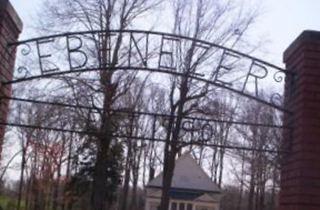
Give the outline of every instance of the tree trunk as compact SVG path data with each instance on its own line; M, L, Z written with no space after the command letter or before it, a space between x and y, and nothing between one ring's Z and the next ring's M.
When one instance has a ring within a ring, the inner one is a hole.
M251 177L249 187L248 202L248 210L253 210L254 206L254 200L255 184L255 176L253 172L254 169L250 169L253 171L251 173Z
M72 153L73 135L71 134L68 147L68 155L67 162L66 175L66 179L68 183L70 181L71 173L72 155ZM68 196L68 192L66 190L66 185L64 185L63 197L63 201L61 205L61 210L65 210L65 207L68 206L69 201L70 203L70 198L66 197ZM69 207L68 210L70 210L72 209L72 205L70 209Z
M137 210L137 194L139 174L139 169L141 158L142 153L143 149L141 145L141 148L138 148L136 144L135 146L135 160L133 164L133 171L132 169L133 175L133 188L132 192L131 209L133 210Z
M124 182L122 196L121 202L122 201L121 205L120 210L126 210L127 208L127 202L129 187L130 178L130 174L131 156L131 140L128 139L128 149L127 153L125 169Z
M176 155L180 150L178 146L180 130L183 117L184 113L184 108L189 88L188 87L188 78L190 71L190 66L194 48L193 50L193 46L188 53L186 61L187 63L185 67L186 72L181 82L178 107L176 120L174 119L175 107L171 101L171 114L170 112L171 117L169 122L168 131L168 135L166 141L164 162L163 181L162 195L161 199L160 210L169 210L169 192L171 185L173 175L175 166L175 159ZM173 95L174 91L172 88L171 93L171 99L173 102Z
M54 188L53 191L53 201L52 210L57 210L58 206L59 192L60 185L61 171L61 158L60 161L57 171L58 169L57 179L55 185L52 187Z
M224 148L220 148L220 152L219 167L219 172L218 185L221 189L222 184L222 180L224 167L223 168L224 164L224 160L225 150ZM226 129L226 134L221 136L222 140L222 145L226 145L229 134L229 132L230 126L225 126L227 127L223 129Z
M116 90L117 85L112 83L112 78L113 74L112 71L107 71L108 69L104 69L100 73L100 81L104 91L103 112L101 118L100 136L98 136L97 155L97 160L96 160L92 193L91 198L91 210L105 210L107 202L106 203L107 197L107 170L108 156L110 144L112 140L112 118L109 113L112 106L113 100ZM122 34L120 33L117 39L113 53L111 65L109 66L114 67L118 62L118 54L122 41ZM102 51L103 55L107 55L107 46L105 42L102 47ZM105 60L107 56L102 56L102 64L106 63Z
M30 200L31 192L30 194L31 182L32 178L30 176L27 182L26 190L25 201L25 210L29 210L30 208Z
M244 154L242 156L241 171L240 184L239 197L237 206L237 210L241 210L242 204L243 189L244 187L244 173L245 167L244 169L245 159ZM244 151L242 152L244 153Z
M163 181L162 194L160 210L168 210L169 208L169 192L171 185L173 175L175 164L175 153L171 151L168 155L167 160L167 166L168 167L164 168L163 175Z
M22 194L24 182L24 174L26 162L26 148L23 148L22 151L22 159L21 164L20 179L19 188L18 197L17 206L17 210L20 210L21 206Z
M110 140L107 136L105 141L100 143L97 154L97 158L95 166L94 180L93 185L93 189L91 201L91 209L94 210L104 210L106 209L107 199L107 169L106 169L108 161L109 144Z

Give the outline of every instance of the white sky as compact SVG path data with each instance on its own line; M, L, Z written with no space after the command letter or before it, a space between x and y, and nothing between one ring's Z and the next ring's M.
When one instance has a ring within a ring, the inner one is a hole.
M276 64L282 64L282 53L293 40L304 30L320 30L320 1L318 0L252 0L253 2L257 2L261 5L262 13L257 21L256 28L257 38L263 37L263 39L268 41L263 44L263 48L267 50L267 53L262 57L266 60ZM41 3L44 0L11 0L11 1L24 23L24 29L29 30L33 22L33 18L32 17L39 8ZM32 38L25 33L24 32L21 37L24 38Z
M256 41L260 37L264 40L268 40L263 45L264 52L262 59L278 65L282 65L282 53L297 36L304 30L320 30L320 0L251 0L261 5L262 13L260 17L258 18L256 26L254 29L254 37ZM34 37L26 32L32 30L31 26L34 22L33 18L43 0L11 0L11 2L17 11L24 23L24 31L21 36L21 39L25 39ZM18 178L16 173L10 173L10 176Z

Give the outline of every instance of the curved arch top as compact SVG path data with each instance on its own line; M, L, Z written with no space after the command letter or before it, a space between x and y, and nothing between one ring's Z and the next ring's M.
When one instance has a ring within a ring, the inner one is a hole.
M47 78L59 75L92 71L113 70L149 71L187 77L228 90L273 107L282 111L288 112L282 105L282 94L284 83L284 78L293 74L284 69L265 61L241 52L210 42L174 34L141 30L116 30L104 31L99 30L95 31L70 32L30 39L9 44L8 47L18 47L19 52L14 80L2 82L5 84L11 84L41 78ZM186 56L186 52L192 46L194 50L190 60L189 68L192 68L192 73L185 74L183 63L178 59ZM116 48L124 56L115 63L113 56ZM270 96L266 98L264 91L274 89Z

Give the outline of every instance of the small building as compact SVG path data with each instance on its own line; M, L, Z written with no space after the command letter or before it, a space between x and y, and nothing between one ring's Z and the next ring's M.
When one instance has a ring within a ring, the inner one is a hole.
M191 155L192 154L186 153L177 159L172 180L171 188L169 193L170 195L170 201L169 210L219 210L220 201L221 197L221 191L219 188L210 178ZM163 174L161 173L148 183L146 191L146 197L145 210L157 210L160 205L161 197L161 193Z

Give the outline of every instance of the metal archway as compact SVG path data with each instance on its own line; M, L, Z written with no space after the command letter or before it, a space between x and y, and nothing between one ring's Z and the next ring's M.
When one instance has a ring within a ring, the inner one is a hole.
M261 96L265 84L272 86L284 86L284 77L294 77L293 73L270 63L238 51L213 43L184 36L166 33L140 30L111 30L109 31L96 31L74 32L59 34L26 40L9 44L8 47L20 47L23 58L16 71L13 81L3 81L2 85L12 84L25 81L43 78L48 78L61 75L94 71L112 71L116 70L137 71L144 71L162 73L183 77L188 77L221 88L226 89L277 109L286 112L290 110L285 110L282 104L282 93L276 91L268 98ZM196 61L192 64L192 68L198 68L199 60L206 63L207 66L201 68L204 72L200 71L187 75L183 72L176 62L175 58L179 55L179 51L182 42L185 44L193 44L198 50ZM110 64L112 53L112 41L120 36L125 41L127 54L126 62L113 65L112 70ZM89 56L89 50L101 41L101 36L106 36L108 46L105 63L101 63L98 57ZM210 64L214 63L210 69ZM60 48L58 51L54 48Z
M76 74L95 71L113 71L117 70L130 71L138 71L165 74L181 77L186 77L210 85L227 90L271 107L286 113L291 113L283 107L281 92L274 92L267 99L262 93L267 86L283 86L286 76L293 77L292 73L265 61L235 50L209 42L174 34L137 30L112 30L110 31L90 31L66 33L26 40L9 44L8 48L19 47L22 57L18 63L13 81L3 81L1 85L9 85L44 78L52 78L69 74ZM257 122L228 121L216 119L191 117L183 117L182 130L187 133L200 132L200 136L211 132L215 123L229 123L239 125L264 127L291 130L289 126L255 123ZM185 74L175 59L180 56L182 44L187 45L193 44L198 50L195 61L191 64L193 69L202 69L191 74ZM113 40L118 39L119 35L123 41L126 54L125 62L113 64L111 68ZM144 115L152 119L152 124L156 124L159 119L167 119L173 116L157 113L117 110L111 110L115 115L139 116ZM208 144L208 136L197 142L182 142L182 144L203 145L233 149L252 150L263 152L287 152L264 149L258 149L228 145ZM1 100L9 100L75 108L94 109L91 107L81 107L77 105L4 96ZM66 132L95 135L84 131L23 124L1 122L2 125ZM107 53L103 64L98 52L92 53L91 49L101 42L101 37L107 37L105 41L109 47L105 49ZM163 142L166 138L155 138L153 130L149 136L129 136L133 139L140 140L158 141ZM129 138L125 135L116 134L112 137L123 138ZM197 130L191 130L187 127L198 125ZM199 67L199 60L206 65Z

